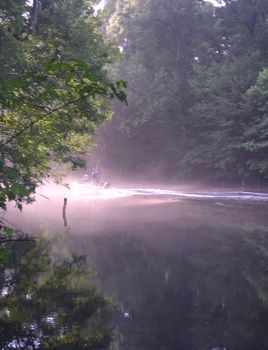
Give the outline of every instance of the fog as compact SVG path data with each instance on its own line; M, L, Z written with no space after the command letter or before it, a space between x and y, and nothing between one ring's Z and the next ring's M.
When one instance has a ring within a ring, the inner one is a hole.
M37 189L36 200L33 204L24 206L21 212L11 204L5 214L4 218L15 227L27 233L35 233L39 231L58 232L66 228L73 234L88 234L116 232L144 232L144 227L148 226L148 230L154 231L160 225L172 227L184 226L201 225L209 221L211 225L228 224L235 225L244 222L246 218L260 224L265 220L265 209L268 199L268 193L244 192L233 191L229 189L201 188L196 185L181 185L173 186L165 184L151 185L145 184L121 184L116 183L106 190L102 187L91 186L89 182L81 182L74 178L68 180L70 188L52 183L48 183ZM64 210L64 198L68 200Z
M243 312L248 305L252 308L254 317L257 309L261 314L266 307L260 308L259 299L252 289L252 283L263 283L266 289L267 246L267 215L268 195L264 193L240 192L230 189L203 188L199 186L138 183L113 183L110 189L99 187L93 187L88 183L73 178L68 180L71 189L51 183L46 184L38 189L35 203L24 207L21 213L11 205L4 218L26 233L40 234L50 240L51 254L55 259L66 258L72 254L83 255L96 276L94 282L112 302L115 307L115 317L120 332L128 344L121 349L137 349L141 343L147 344L147 329L152 335L152 342L163 343L166 349L174 349L170 342L178 344L186 341L200 342L198 336L187 336L190 329L206 329L216 335L212 345L205 347L210 350L218 348L214 344L221 344L217 331L223 332L227 329L236 329L237 325L252 330L252 315L246 310L246 318ZM214 330L214 323L225 315L226 308L238 316L229 318L223 326L221 322ZM238 338L236 332L227 339L238 339L243 346L249 339L243 334ZM187 323L189 313L194 320L193 324ZM182 324L186 325L186 331L179 332ZM256 325L263 323L261 316ZM248 293L253 293L249 303ZM205 320L213 319L213 325ZM64 198L68 199L64 209ZM205 344L210 341L204 336ZM215 313L221 307L221 313ZM253 331L259 330L257 325ZM246 348L241 345L238 349Z

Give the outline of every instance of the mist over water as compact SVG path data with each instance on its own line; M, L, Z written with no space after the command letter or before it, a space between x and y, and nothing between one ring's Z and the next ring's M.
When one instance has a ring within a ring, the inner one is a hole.
M268 117L267 110L268 88L268 0L96 0L90 1L12 0L0 2L0 110L0 208L8 208L0 213L0 349L101 350L268 350L268 190L256 190L268 184ZM65 187L48 181L33 194L36 183L63 173L70 167L78 172L67 171ZM20 208L23 201L31 201L32 194L36 200L19 211L10 201L15 201Z
M36 233L41 230L48 236L61 254L67 252L85 255L89 266L96 272L95 283L112 301L115 306L114 324L120 337L120 349L129 350L170 349L246 349L251 350L263 348L268 341L265 325L268 318L268 253L268 220L267 216L268 198L266 193L212 189L201 189L182 186L115 186L110 189L94 188L85 183L71 182L71 190L51 184L38 190L37 202L24 208L21 213L11 207L5 217L26 232ZM63 214L64 197L67 202L64 221ZM56 238L60 232L61 239Z
M63 229L63 210L64 198L67 199L66 213L67 225L71 232L78 233L92 233L109 230L123 228L127 229L134 221L136 225L144 222L177 224L179 218L196 218L200 216L194 208L202 208L210 205L212 211L220 212L222 208L236 208L261 205L268 206L268 193L260 193L256 192L207 189L200 190L186 186L177 186L173 188L162 185L151 187L144 185L139 187L135 186L118 186L107 189L100 187L93 187L88 183L83 183L76 181L70 181L70 188L54 184L48 184L39 188L36 195L36 201L31 205L25 206L21 212L11 206L5 215L5 219L29 233L44 228L57 231ZM256 215L256 210L252 210L252 216ZM201 214L200 221L205 218Z

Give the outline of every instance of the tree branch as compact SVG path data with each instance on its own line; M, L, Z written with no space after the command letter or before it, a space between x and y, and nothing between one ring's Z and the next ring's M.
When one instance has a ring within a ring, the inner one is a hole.
M0 150L16 138L22 134L32 126L39 122L41 120L47 117L53 113L58 111L65 107L83 100L84 99L90 96L88 95L87 95L74 100L70 101L48 112L46 113L48 114L43 115L40 117L32 121L26 126L17 132L11 137L7 140L1 145L0 146Z
M33 238L19 238L17 239L7 239L1 240L0 238L0 245L4 243L11 242L16 242L21 241L19 242L23 241L21 242L35 241L35 239Z

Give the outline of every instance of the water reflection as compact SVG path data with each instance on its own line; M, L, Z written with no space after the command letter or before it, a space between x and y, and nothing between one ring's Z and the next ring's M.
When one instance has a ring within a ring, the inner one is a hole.
M93 283L111 298L115 307L113 314L113 350L224 350L264 350L268 348L267 326L268 322L268 231L267 204L263 201L225 201L218 198L207 201L196 201L155 196L136 196L129 198L109 199L109 201L95 200L68 201L66 212L68 220L68 228L62 236L53 242L52 256L65 256L70 251L87 256L87 265L97 272ZM42 207L35 206L34 216L47 215L46 220L53 227L62 228L62 201L59 205L55 203L49 208L55 213L55 208L59 209L58 222L48 210L45 214ZM21 222L32 229L40 227L29 221L33 213L26 212ZM45 313L46 321L53 324L53 310L49 309L50 313ZM71 313L73 322L80 318L79 313ZM48 235L52 239L56 231L50 228ZM88 309L82 314L87 316Z
M7 349L78 349L94 349L99 350L108 349L112 338L110 323L111 308L108 301L91 285L92 274L82 257L73 256L63 260L57 260L59 256L53 255L53 263L49 254L49 247L43 243L21 241L5 243L4 247L9 254L9 258L1 261L1 281L0 285L2 292L0 298L0 349Z
M109 234L87 235L70 235L69 243L75 251L87 254L90 264L97 272L97 282L99 287L112 297L118 308L117 322L118 332L123 335L119 349L188 349L241 349L245 350L264 349L268 346L267 326L268 316L268 230L266 225L262 225L256 212L250 219L250 213L256 210L261 212L261 208L216 208L209 205L191 205L192 212L184 216L189 209L188 205L180 205L180 214L175 221L175 215L179 209L176 203L177 210L172 211L170 205L161 205L162 214L171 211L166 217L173 218L170 222L157 220L160 213L160 207L146 208L149 220L140 219L137 208L133 209L138 219L129 226L126 232L110 227Z

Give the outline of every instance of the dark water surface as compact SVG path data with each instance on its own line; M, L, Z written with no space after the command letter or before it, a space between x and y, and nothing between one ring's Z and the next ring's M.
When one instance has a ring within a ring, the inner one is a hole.
M5 217L29 233L42 229L51 237L58 232L64 232L64 250L86 255L89 264L96 272L96 283L113 301L116 306L114 320L118 336L116 349L137 350L157 350L179 349L192 350L218 349L264 350L268 349L268 199L266 194L228 191L224 193L220 191L197 192L163 191L152 189L118 189L110 192L94 191L89 192L84 187L71 195L54 191L44 194L49 196L50 200L40 197L37 203L26 208L23 213L16 213L12 209ZM65 222L62 210L63 197L68 197Z

